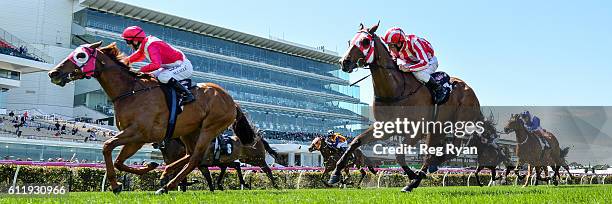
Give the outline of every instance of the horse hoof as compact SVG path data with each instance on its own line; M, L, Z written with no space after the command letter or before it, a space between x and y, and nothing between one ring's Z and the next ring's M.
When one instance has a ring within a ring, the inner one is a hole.
M338 175L333 174L328 181L327 184L332 185L337 183L340 182L340 176Z
M122 193L122 186L121 184L117 187L112 189L112 192L116 195L118 195L121 191Z
M155 168L159 167L160 164L159 164L155 162L151 162L147 164L147 167L155 169Z
M159 189L154 193L157 195L159 195L168 194L168 190L165 189L165 188L161 188Z

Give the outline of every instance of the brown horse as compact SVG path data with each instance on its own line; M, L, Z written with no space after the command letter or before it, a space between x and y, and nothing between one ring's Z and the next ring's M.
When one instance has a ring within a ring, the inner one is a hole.
M215 188L208 167L215 166L220 167L221 171L216 181L217 189L223 190L222 182L227 168L234 168L237 172L239 181L242 188L250 188L246 183L242 175L242 171L240 166L241 162L260 167L266 174L275 188L279 188L277 186L271 170L265 161L266 153L268 153L276 158L277 154L263 138L264 137L259 137L259 139L254 146L247 146L240 143L239 138L233 136L232 139L233 143L232 150L230 155L220 154L219 159L215 159L214 152L214 146L209 147L204 158L199 165L199 169L206 180L210 191L214 191ZM161 149L164 156L169 155L185 155L185 151L184 144L180 142L170 142L165 149ZM168 162L175 162L179 157L173 157L177 159L172 159ZM240 163L236 161L240 159Z
M465 82L456 78L451 78L454 87L446 103L437 107L434 105L430 91L410 73L400 71L396 63L381 40L375 33L379 25L367 29L362 25L358 32L361 37L356 36L356 40L351 43L345 55L340 59L340 63L342 71L350 73L359 67L369 67L373 82L375 100L372 110L376 121L394 121L399 118L405 118L411 121L446 121L450 122L463 121L482 121L483 117L480 111L480 105L475 93ZM378 139L382 139L392 136L387 134L380 138L373 137L374 127L372 126L354 139L339 161L328 183L333 184L339 182L340 172L347 164L349 156L360 146ZM419 186L422 179L426 177L426 170L436 171L438 165L454 157L451 153L437 157L429 156L425 158L419 174L411 177L412 182L401 190L407 192ZM441 134L429 134L425 143L430 147L442 147L447 135ZM426 137L420 132L412 137L407 134L397 134L406 137L410 137L407 141L408 145L413 145ZM359 47L370 47L373 51L373 61L368 63L365 56ZM453 139L453 143L458 141Z
M71 81L92 77L97 79L106 94L113 101L117 125L120 133L104 142L103 153L108 179L114 193L119 193L121 189L121 184L117 182L115 169L140 175L146 173L150 168L135 168L125 165L124 161L133 155L146 143L158 143L163 140L167 127L169 114L159 82L148 75L138 74L130 70L129 66L121 62L124 57L114 43L105 47L99 48L102 42L80 46L67 58L61 62L48 73L52 83L62 86ZM181 139L186 146L186 155L168 166L162 175L162 179L168 176L167 172L172 172L178 168L182 168L178 174L167 184L158 190L157 194L167 193L168 189L172 189L198 166L212 140L230 126L244 144L253 144L256 136L247 119L238 105L226 91L218 85L211 83L201 83L191 90L196 97L196 101L184 106L184 112L177 117L175 130L172 137ZM112 158L113 148L124 145L113 164Z
M510 171L514 169L516 174L518 175L518 170L512 162L509 157L509 152L507 148L497 146L497 148L491 144L487 143L483 140L482 136L478 136L474 135L467 142L469 146L474 146L478 148L477 163L477 168L475 172L475 177L478 185L483 186L480 180L479 174L484 168L488 168L491 172L491 182L507 177L509 175ZM484 121L484 132L480 135L487 136L491 136L497 134L497 132L495 129L495 124L492 119ZM501 164L502 162L506 168L504 176L497 177L497 166Z
M516 149L516 153L519 159L517 167L524 163L528 164L527 174L527 178L523 187L528 186L530 178L532 174L532 170L535 169L536 173L536 186L538 180L547 182L548 178L541 178L540 174L542 170L547 171L547 166L551 166L554 172L553 179L555 185L557 185L560 178L559 170L561 166L567 170L570 177L573 175L569 171L569 167L566 163L565 158L569 150L569 146L562 150L559 148L559 142L553 134L549 132L545 132L545 135L538 135L529 133L523 121L520 117L520 114L512 114L510 119L504 130L506 133L515 132L517 144ZM550 149L545 150L540 144L540 139L545 140L550 144Z
M313 139L308 149L310 152L319 151L323 158L324 170L322 174L321 180L325 185L329 187L329 185L324 179L330 171L336 168L336 163L343 153L340 149L334 147L329 143L321 136L320 136ZM367 173L362 167L367 167L369 171L375 174L377 173L374 168L372 164L368 159L361 151L358 149L353 152L352 160L342 169L345 172L346 178L340 182L347 184L350 178L350 168L353 167L358 168L361 174L358 184L356 186L360 189L361 184Z

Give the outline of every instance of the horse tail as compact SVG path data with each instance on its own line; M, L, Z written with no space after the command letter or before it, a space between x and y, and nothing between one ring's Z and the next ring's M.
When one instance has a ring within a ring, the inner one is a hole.
M271 147L267 141L262 137L260 141L261 141L264 146L264 147L266 151L267 152L275 159L279 158L278 157L278 153L273 149Z
M240 107L237 104L236 108L236 112L237 112L235 121L232 125L232 129L234 132L239 138L242 144L253 144L255 141L256 135L255 131L244 114Z
M570 147L566 147L560 151L560 158L565 159L565 158L569 152Z

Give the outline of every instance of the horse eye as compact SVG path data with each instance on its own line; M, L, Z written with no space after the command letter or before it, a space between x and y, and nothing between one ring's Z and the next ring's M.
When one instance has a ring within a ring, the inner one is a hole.
M369 47L371 42L370 41L369 39L363 39L361 42L362 47Z
M81 52L77 54L76 57L78 59L86 58L87 56L85 53Z

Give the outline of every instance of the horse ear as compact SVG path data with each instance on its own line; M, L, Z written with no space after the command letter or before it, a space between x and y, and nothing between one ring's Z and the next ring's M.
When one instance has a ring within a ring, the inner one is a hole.
M89 45L89 48L96 49L101 46L102 42L103 41L99 41L97 42L96 42L92 44Z
M363 23L360 23L360 28L359 29L360 31L364 29L364 27Z
M378 23L372 26L368 31L369 33L374 34L378 28L380 23L380 21L378 21Z

